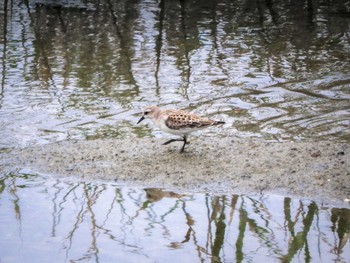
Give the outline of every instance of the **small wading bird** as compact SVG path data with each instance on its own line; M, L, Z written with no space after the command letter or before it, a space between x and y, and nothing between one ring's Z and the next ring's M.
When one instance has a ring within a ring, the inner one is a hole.
M189 134L195 131L203 129L212 126L220 125L226 123L222 121L216 121L201 117L195 115L185 111L181 110L162 110L156 106L150 106L145 108L143 115L137 123L138 125L143 119L147 118L151 119L158 128L164 132L176 135L182 136L182 139L172 139L162 144L165 145L177 141L183 141L183 145L180 152L184 151L186 144L189 144L187 138Z

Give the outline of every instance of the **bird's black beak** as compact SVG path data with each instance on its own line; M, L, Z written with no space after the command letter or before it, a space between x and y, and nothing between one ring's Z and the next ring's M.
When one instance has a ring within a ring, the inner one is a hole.
M138 124L145 119L144 114L137 123Z

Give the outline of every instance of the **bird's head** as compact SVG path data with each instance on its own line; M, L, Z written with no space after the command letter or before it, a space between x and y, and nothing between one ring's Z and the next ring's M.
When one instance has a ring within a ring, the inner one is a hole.
M155 116L159 111L160 110L159 107L155 106L149 106L144 109L142 117L141 117L137 123L138 124L146 118L148 118L153 119Z

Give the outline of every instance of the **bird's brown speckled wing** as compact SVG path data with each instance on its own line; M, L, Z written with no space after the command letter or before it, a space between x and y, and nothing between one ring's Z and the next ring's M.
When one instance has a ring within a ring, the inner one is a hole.
M177 130L182 129L191 128L196 129L204 128L214 124L214 121L202 118L197 116L183 111L178 111L174 112L168 111L168 116L165 122L167 126L171 129Z

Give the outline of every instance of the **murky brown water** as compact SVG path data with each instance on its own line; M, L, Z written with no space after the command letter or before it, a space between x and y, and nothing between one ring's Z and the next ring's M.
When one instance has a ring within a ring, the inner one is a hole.
M169 1L59 0L1 0L0 5L0 149L36 145L71 139L126 138L164 135L145 126L136 126L140 111L146 105L157 104L162 106L183 108L226 121L223 129L202 132L211 136L260 137L270 140L317 140L350 141L350 6L347 0L264 1L192 0ZM76 261L111 262L118 259L124 262L163 262L181 256L182 262L316 262L349 262L349 209L334 208L311 201L276 196L216 195L196 193L179 193L158 189L144 189L124 187L102 182L86 182L50 179L27 171L0 175L0 262L51 262Z
M147 127L135 127L139 112L145 105L156 104L163 106L184 108L225 120L227 124L219 135L240 137L254 136L280 140L319 139L350 140L350 38L349 34L350 10L347 1L209 1L114 1L110 0L94 1L49 1L5 0L0 4L1 78L0 109L0 147L24 146L70 139L140 136L148 136L152 133Z
M121 188L110 183L63 180L44 177L22 170L0 179L0 233L0 262L46 262L180 262L248 262L349 262L350 256L349 242L350 224L350 209L334 208L307 200L301 200L278 196L216 195L196 193L179 193L157 189L145 189L126 187Z

